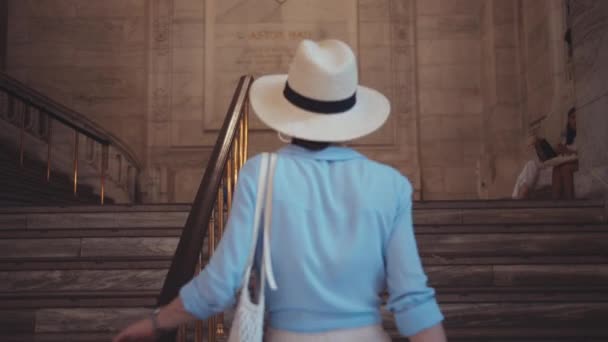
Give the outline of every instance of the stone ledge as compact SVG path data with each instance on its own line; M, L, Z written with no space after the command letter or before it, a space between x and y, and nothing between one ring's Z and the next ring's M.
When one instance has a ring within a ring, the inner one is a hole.
M587 199L604 199L608 198L608 165L603 167L596 168L589 170L583 170L576 172L574 180L575 186L576 198Z

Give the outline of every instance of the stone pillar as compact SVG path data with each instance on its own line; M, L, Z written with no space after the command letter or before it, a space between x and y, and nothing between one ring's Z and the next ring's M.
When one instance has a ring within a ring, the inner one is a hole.
M168 199L162 185L167 183L167 179L163 179L167 174L165 165L159 165L155 154L158 149L169 145L170 135L170 123L173 87L172 70L172 60L173 26L175 7L173 0L151 0L148 5L148 37L147 114L147 158L148 164L140 182L142 186L142 197L145 202L167 202Z
M6 69L6 54L7 48L8 12L8 1L0 1L0 70L5 71Z
M522 115L520 109L519 72L517 16L517 2L513 1L491 0L485 0L482 15L481 40L482 67L482 87L483 107L481 135L482 139L481 156L479 166L480 179L479 186L479 194L481 198L504 198L510 196L514 182L521 167L520 155L523 138Z
M116 136L128 145L139 160L144 160L145 143L146 59L146 0L70 1L51 0L38 2L17 0L9 0L8 5L8 28L6 70L10 75L52 99L82 114Z
M580 171L576 181L577 197L596 197L608 194L608 2L603 0L569 0L568 5L568 19L571 26L572 34L575 87L577 114L577 141L580 159Z
M352 45L359 60L361 84L381 90L392 101L392 114L386 125L376 133L351 143L358 149L372 158L396 167L409 177L419 196L420 174L418 164L415 69L416 49L413 26L415 22L414 0L394 0L286 1L265 1L249 0L235 1L229 7L224 0L149 0L148 5L148 53L147 176L143 179L145 200L149 202L190 202L194 196L236 84L230 84L243 74L257 75L286 72L290 56L301 38L308 37L315 39L334 38L341 39ZM276 134L252 117L250 129L250 157L260 152L276 150L281 144ZM275 32L271 39L265 32Z
M422 196L424 200L445 199L478 199L478 176L477 167L481 142L481 121L482 117L480 31L482 0L459 1L445 0L419 0L416 5L417 82L418 96L420 161L422 173Z

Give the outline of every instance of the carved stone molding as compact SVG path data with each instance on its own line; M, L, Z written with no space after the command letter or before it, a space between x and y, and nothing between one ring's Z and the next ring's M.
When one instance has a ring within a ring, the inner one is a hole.
M158 165L152 152L157 144L167 144L170 128L172 93L172 28L174 9L174 0L149 0L148 6L149 38L148 44L149 48L148 55L148 135L148 169L141 181L143 197L145 201L154 202L167 202L167 183L174 181L167 179L166 167Z

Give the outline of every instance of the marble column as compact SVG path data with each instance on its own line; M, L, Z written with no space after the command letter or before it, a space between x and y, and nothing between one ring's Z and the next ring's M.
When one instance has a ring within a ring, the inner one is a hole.
M580 171L576 181L577 196L592 197L600 197L608 194L608 2L603 0L570 0L568 8L568 17L572 31L572 37L577 115L577 143L579 147L580 163Z
M422 194L424 200L447 199L471 199L478 198L478 173L477 166L481 141L482 98L481 89L481 46L480 37L482 0L461 1L441 0L431 1L421 0L416 2L417 86L418 94L420 160L422 175Z

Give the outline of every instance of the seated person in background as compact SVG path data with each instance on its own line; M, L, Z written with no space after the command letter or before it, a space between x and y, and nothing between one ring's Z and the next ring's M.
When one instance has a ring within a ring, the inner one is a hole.
M529 160L524 166L516 181L512 196L513 199L528 199L531 191L538 185L540 172L544 169L542 163L538 157L535 156ZM538 144L539 138L535 136L530 136L526 144L527 148L531 148ZM544 179L547 177L540 177Z
M576 113L573 107L568 114L568 123L565 131L562 135L562 140L555 151L544 139L535 136L531 136L528 141L527 147L534 147L537 155L526 163L516 182L512 196L513 199L524 199L529 198L530 192L541 184L549 184L548 178L551 178L553 198L558 199L562 198L567 199L574 198L573 174L578 168L576 149L574 141L576 136ZM552 171L553 177L548 176Z
M573 159L554 166L553 170L552 187L553 199L574 199L574 174L578 169L578 160L574 158L570 158ZM562 140L557 149L557 153L561 156L565 156L576 157L577 153L576 145L575 141L576 137L576 111L573 107L568 113L568 118L566 128L562 135Z

